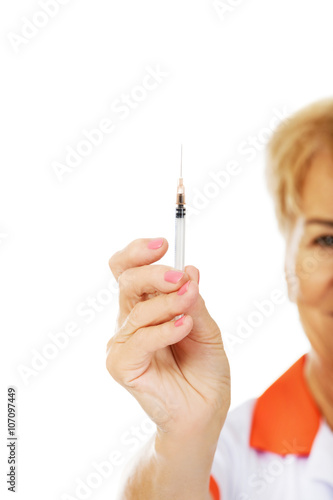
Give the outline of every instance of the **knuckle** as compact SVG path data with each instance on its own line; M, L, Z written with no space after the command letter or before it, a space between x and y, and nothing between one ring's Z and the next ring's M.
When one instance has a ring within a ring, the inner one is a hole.
M114 337L112 337L108 342L106 348L106 352L108 356L108 353L112 347L114 341Z
M114 355L112 348L110 350L109 348L106 358L106 367L111 376L116 380L117 378L117 373L116 358Z
M133 240L125 247L124 251L126 252L126 259L131 262L135 262L137 259L138 254L138 250L142 244L141 242L144 240L140 239L141 238Z
M113 264L114 256L111 256L109 259L108 264L112 272L113 268Z
M117 279L118 276L121 275L122 270L120 265L119 264L119 259L118 257L120 253L119 251L114 254L113 254L109 260L108 264L111 271L115 278Z
M128 346L130 350L132 349L137 350L141 345L145 337L147 330L148 329L144 327L140 327L136 329L135 334L136 335L132 336L131 341Z
M118 280L119 288L119 290L123 290L129 287L129 286L133 281L133 274L132 269L127 269L121 273Z
M112 272L115 266L115 262L117 257L119 253L120 252L116 252L110 257L109 262L109 266L111 270Z
M128 317L128 323L130 323L130 325L136 329L140 328L140 327L142 323L142 315L143 303L141 302L137 302L131 311Z
M116 343L112 341L112 338L111 340L108 344L109 347L107 352L106 359L106 367L109 373L116 382L121 383L122 378L121 375L121 359L119 350L116 347Z

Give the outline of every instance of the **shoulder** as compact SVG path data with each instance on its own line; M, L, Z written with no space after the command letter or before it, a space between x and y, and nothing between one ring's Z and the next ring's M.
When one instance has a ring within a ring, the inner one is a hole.
M321 419L320 413L307 387L304 377L304 368L305 356L302 356L263 393L257 398L249 399L229 412L219 437L212 469L212 475L216 482L216 486L223 495L215 498L231 499L241 492L248 491L266 491L270 483L275 490L270 493L270 498L278 498L277 493L284 493L287 486L298 480L305 464L304 458L309 456L320 425ZM269 477L267 484L263 481L260 471L266 471L271 469L275 473L286 472L278 479ZM292 462L296 467L288 467Z

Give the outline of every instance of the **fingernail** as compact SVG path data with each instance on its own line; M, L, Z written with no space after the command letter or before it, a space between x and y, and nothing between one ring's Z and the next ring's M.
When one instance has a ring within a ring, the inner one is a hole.
M177 293L178 295L182 295L186 292L187 292L190 282L189 280L188 282L187 282L179 289Z
M175 321L174 325L177 327L182 325L184 321L185 316L182 316L182 317Z
M164 279L169 282L174 283L174 284L179 282L184 275L184 273L183 272L173 271L167 271L164 275Z
M160 248L163 244L164 240L163 238L158 238L153 240L148 243L148 248L151 249L156 249Z

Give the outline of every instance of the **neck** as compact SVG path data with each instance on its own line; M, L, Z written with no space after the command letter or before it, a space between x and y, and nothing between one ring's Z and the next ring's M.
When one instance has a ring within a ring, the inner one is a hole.
M307 355L304 369L305 371L305 378L310 391L322 415L326 420L331 430L333 431L333 365L332 360L320 357L313 349Z

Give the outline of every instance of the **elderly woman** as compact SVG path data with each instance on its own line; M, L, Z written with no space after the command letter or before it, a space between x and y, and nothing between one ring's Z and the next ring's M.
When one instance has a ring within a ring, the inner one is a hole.
M119 283L119 309L116 331L107 346L107 367L112 377L131 393L157 426L156 432L135 457L124 472L119 500L232 500L276 499L333 500L333 100L324 100L301 110L278 127L268 146L267 179L275 204L279 227L286 239L285 270L290 300L296 303L302 325L311 345L311 350L303 356L258 398L247 401L228 414L230 403L230 372L219 327L209 314L199 291L199 272L194 266L187 266L183 272L161 265L149 265L162 258L169 246L164 238L135 240L124 249L114 254L110 260L111 271ZM174 322L175 316L183 313L183 317Z

